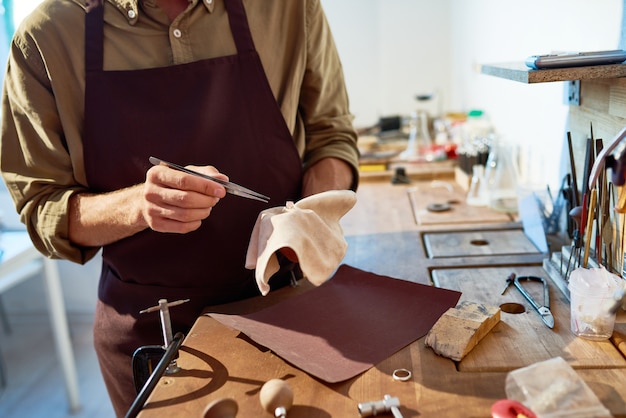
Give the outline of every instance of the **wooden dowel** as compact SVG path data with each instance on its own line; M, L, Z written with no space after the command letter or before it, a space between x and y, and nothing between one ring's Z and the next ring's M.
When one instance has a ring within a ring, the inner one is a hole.
M587 213L587 222L585 234L585 245L583 263L583 267L586 268L588 264L589 253L591 241L591 237L593 229L593 224L594 214L597 202L597 189L593 188L590 192L590 201Z
M567 132L567 136L569 155L570 163L571 175L573 186L572 190L574 199L574 207L575 207L581 204L580 201L578 186L577 180L575 160L573 150L571 132Z

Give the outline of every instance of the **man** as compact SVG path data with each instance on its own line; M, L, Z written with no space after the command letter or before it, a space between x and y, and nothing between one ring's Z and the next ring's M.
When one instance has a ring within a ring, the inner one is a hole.
M357 187L357 150L340 63L319 0L160 0L69 0L47 0L24 21L14 36L5 83L0 161L3 176L36 247L48 256L84 263L102 249L103 264L94 329L95 343L103 375L117 414L124 415L135 396L129 357L138 346L160 343L158 319L138 312L162 299L192 299L171 312L174 330L187 330L206 305L228 302L258 294L252 273L243 267L247 245L256 217L261 210L325 190ZM162 166L151 167L148 159L151 155L235 182L272 197L269 205L228 195L221 185ZM288 264L272 280L276 286L285 283L293 266Z

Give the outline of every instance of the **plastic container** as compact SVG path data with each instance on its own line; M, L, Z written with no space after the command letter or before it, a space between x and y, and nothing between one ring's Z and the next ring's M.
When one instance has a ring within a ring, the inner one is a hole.
M615 313L610 313L610 308L614 302L613 295L621 283L621 279L603 268L586 269L578 268L571 273L568 288L570 292L571 322L571 329L574 334L585 339L599 341L609 339L613 332L615 320Z
M508 373L505 382L505 390L508 398L520 402L532 411L539 418L590 417L598 418L612 416L610 412L602 403L591 389L569 364L561 357L556 357L551 359L536 363L526 367L514 370Z

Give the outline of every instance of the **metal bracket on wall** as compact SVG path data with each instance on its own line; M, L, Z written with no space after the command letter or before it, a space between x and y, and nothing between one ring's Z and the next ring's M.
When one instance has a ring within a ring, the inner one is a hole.
M571 80L565 82L565 104L571 105L580 106L581 99L580 90L580 80Z

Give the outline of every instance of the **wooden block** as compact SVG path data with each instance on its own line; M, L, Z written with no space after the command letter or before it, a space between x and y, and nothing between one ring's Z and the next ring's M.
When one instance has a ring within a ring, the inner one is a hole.
M435 353L453 360L459 361L469 353L480 341L500 320L500 308L467 301L463 301L455 307L450 309L443 314L427 334L425 341L426 346L432 348Z

